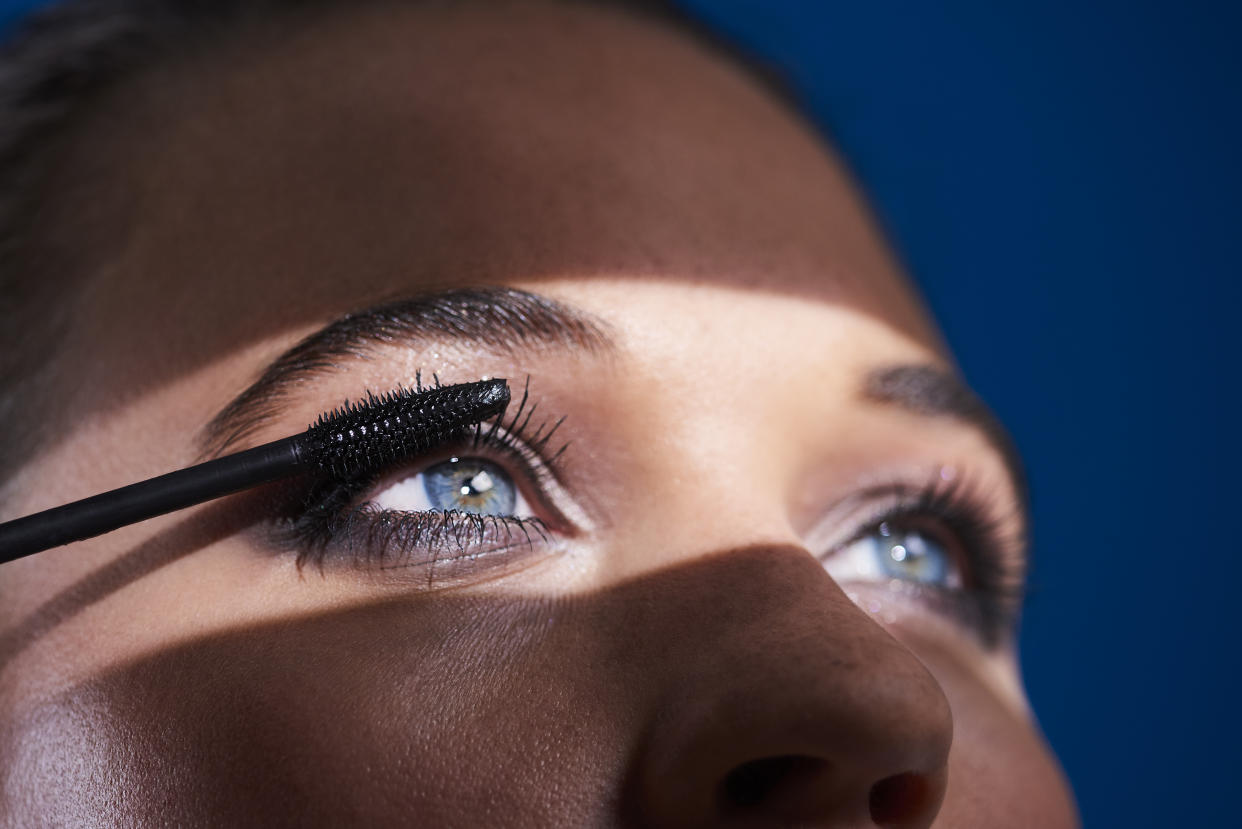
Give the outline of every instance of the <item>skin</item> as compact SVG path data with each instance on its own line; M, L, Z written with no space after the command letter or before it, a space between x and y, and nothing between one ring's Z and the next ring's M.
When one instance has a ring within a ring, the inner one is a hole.
M952 364L837 161L810 130L736 68L666 29L606 10L521 3L501 6L357 11L296 27L252 28L135 80L96 110L66 151L68 168L94 189L92 268L71 330L48 370L69 412L55 439L6 484L2 518L16 517L190 464L201 454L198 430L286 348L349 310L460 285L519 287L594 316L614 346L596 354L554 348L490 349L447 342L393 343L298 386L247 445L292 434L340 400L411 383L416 370L450 381L528 376L542 412L567 418L557 435L571 444L558 471L568 522L549 519L551 541L428 584L425 567L360 568L338 561L299 570L293 553L271 544L272 488L243 493L0 567L0 812L4 825L229 824L617 825L1012 826L1076 826L1072 796L1024 701L1012 637L989 649L956 620L881 583L836 583L818 539L828 511L868 481L948 469L1005 504L1018 501L998 453L976 428L867 401L857 391L868 371L891 363Z

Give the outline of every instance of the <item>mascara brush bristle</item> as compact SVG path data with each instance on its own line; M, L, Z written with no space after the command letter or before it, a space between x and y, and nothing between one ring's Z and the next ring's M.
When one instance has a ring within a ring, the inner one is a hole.
M403 388L378 396L369 393L364 401L349 403L321 417L305 434L304 456L328 474L338 477L348 477L423 453L463 435L487 419L504 411L510 400L508 384L503 378L461 384L417 389Z

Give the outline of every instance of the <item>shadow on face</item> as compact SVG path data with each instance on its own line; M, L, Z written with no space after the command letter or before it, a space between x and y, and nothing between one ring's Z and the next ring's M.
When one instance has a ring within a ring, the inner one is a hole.
M158 821L190 825L346 823L452 825L869 825L926 826L942 798L953 726L942 689L918 660L850 603L815 561L796 548L758 547L725 552L588 595L558 599L422 596L228 633L162 652L102 676L10 725L0 746L12 815L36 815L53 823ZM1041 809L1028 799L1035 780L989 774L982 762L970 788L987 788L991 802ZM1021 722L1000 718L991 743L954 748L978 762L991 750L1020 755L1035 739ZM1054 804L1043 826L1064 823ZM1037 762L1045 787L1053 772Z

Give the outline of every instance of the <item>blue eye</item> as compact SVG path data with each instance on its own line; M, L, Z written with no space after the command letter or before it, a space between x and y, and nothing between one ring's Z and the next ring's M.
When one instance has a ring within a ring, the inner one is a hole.
M379 509L407 512L454 512L481 515L527 517L531 512L510 474L498 464L479 458L455 457L440 462L385 488L370 500Z
M901 527L890 522L883 522L867 533L847 544L834 554L829 563L829 572L839 581L869 581L898 579L903 581L952 589L962 587L962 575L955 558L935 536L917 529Z

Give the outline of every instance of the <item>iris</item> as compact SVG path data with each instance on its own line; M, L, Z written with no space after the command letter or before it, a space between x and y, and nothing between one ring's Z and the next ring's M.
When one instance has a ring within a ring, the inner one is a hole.
M431 509L486 515L512 515L517 501L516 487L509 474L496 464L477 458L453 458L428 468L421 473L425 494Z

